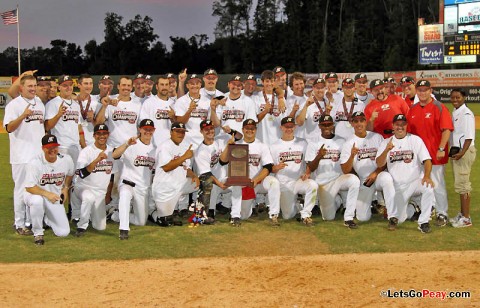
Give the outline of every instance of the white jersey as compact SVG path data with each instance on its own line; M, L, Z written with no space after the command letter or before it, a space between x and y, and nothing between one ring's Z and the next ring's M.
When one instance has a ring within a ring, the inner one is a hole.
M369 102L375 98L371 93L367 92L366 91L366 95L360 95L356 92L354 93L355 99L356 97L358 101L364 103L365 105L366 106Z
M26 175L25 187L29 188L37 186L47 191L60 195L66 176L74 176L74 164L69 155L58 154L56 161L52 163L47 162L43 153L42 154L33 159L29 164L29 168L27 168Z
M242 131L242 125L244 120L249 119L257 120L255 104L252 99L242 94L238 99L233 100L228 97L226 101L224 106L219 105L216 109L216 113L221 123L221 126L229 126L230 128L240 132Z
M316 103L314 103L307 108L306 114L305 121L303 125L298 127L297 130L298 132L301 128L299 136L303 133L303 138L309 141L315 139L322 134L319 125L319 120L322 114L326 113L326 106L324 101L319 101L320 110ZM304 107L304 105L300 106L300 112Z
M268 145L272 144L281 138L281 131L280 127L282 118L287 116L287 112L280 113L278 106L278 97L275 95L273 103L273 113L267 113L261 122L257 125L257 132L256 137L262 142ZM255 103L257 116L264 110L266 104L263 92L260 92L255 95L252 95L252 99L253 99ZM266 94L268 100L272 105L272 94Z
M353 168L362 182L373 172L377 169L376 158L377 152L379 147L384 140L382 136L374 132L368 131L366 137L362 138L355 135L355 134L345 142L342 148L340 160L340 164L346 163L350 157L352 148L354 144L359 150L358 154L354 157L353 164Z
M75 179L75 187L82 188L86 187L90 189L105 193L107 192L107 188L110 182L111 174L116 172L114 160L112 156L113 148L107 145L105 152L107 158L97 163L94 169L87 177L81 178L80 175L80 170L91 164L103 150L96 147L94 143L81 150L77 161L76 170L77 168Z
M81 113L82 121L82 125L84 133L85 140L87 145L92 145L95 141L93 137L94 122L89 122L85 119ZM97 110L99 104L96 98L92 96L90 96L90 102L89 104L88 99L83 101L79 101L79 104L81 104L81 110L90 111L94 111L94 115ZM88 105L88 110L87 108Z
M305 157L307 145L306 141L295 137L292 141L285 141L280 138L277 142L270 146L270 150L273 160L274 166L283 162L288 166L274 174L279 181L283 184L298 180L305 172L306 166L305 161Z
M46 105L46 111L45 120L49 120L55 117L57 114L61 104L67 108L66 112L60 118L55 126L50 130L52 134L56 136L60 147L68 147L74 145L79 146L79 132L78 125L83 123L81 115L80 107L77 101L71 100L65 100L59 96L58 96L50 100Z
M424 168L423 167L423 162L431 158L425 144L419 136L411 134L407 134L404 138L398 140L395 136L385 139L380 146L377 153L377 157L381 155L392 137L394 148L387 153L387 168L393 179L395 184L403 184L412 183L418 180L422 176Z
M129 101L118 101L118 106L108 105L105 110L105 116L106 120L105 124L109 127L110 134L108 140L108 144L115 148L121 145L130 138L137 135L137 123L141 107L140 100L132 99Z
M209 101L215 97L222 96L226 95L221 91L216 89L213 91L209 91L204 88L201 88L199 93L200 93L201 96L204 97L209 100Z
M163 143L161 147L157 148L156 155L156 163L155 172L152 189L153 191L155 201L160 202L171 200L181 189L185 180L187 173L187 169L191 168L191 160L189 159L185 161L182 165L168 172L165 172L162 167L168 164L172 160L177 158L183 155L189 147L190 145L184 141L178 145L177 145L170 139Z
M157 147L165 141L170 138L170 133L171 123L169 115L170 108L172 108L172 103L170 99L166 101L161 99L156 95L152 96L143 103L140 113L139 121L142 121L144 119L149 119L153 121L155 126L155 132L153 138L154 143Z
M464 144L467 139L472 139L470 147L474 146L475 136L475 118L473 113L464 103L460 108L452 110L452 120L454 125L454 129L450 136L450 142L452 146L456 146L462 148Z
M134 183L141 188L145 188L149 187L152 181L152 174L155 163L155 154L156 150L153 144L146 145L138 138L136 144L129 146L120 158L123 164L122 172L120 177L121 181L126 180Z
M344 97L344 95L343 91L339 90L336 91L338 92L332 93L333 99L333 101L329 103L333 106L332 107L338 104L342 105L341 104Z
M249 176L251 180L262 171L264 165L273 164L273 160L268 146L257 139L250 143L246 143L243 139L236 143L239 144L247 144L249 147Z
M41 146L41 139L45 134L44 124L45 106L38 97L34 97L32 100L28 100L21 96L19 96L6 105L3 123L5 126L22 115L28 105L32 112L29 116L25 118L14 132L9 133L10 145L10 164L23 164L27 163L35 157L43 153Z
M203 141L195 151L194 157L195 169L196 174L200 176L205 173L211 172L217 179L221 179L227 177L227 165L222 166L219 162L220 156L226 146L225 140L221 139L217 139L210 145L206 145Z
M200 123L204 120L209 119L210 105L210 100L204 96L200 95L200 99L196 101L197 107L190 113L190 117L185 126L189 131L186 135L186 142L194 143L195 145L199 145L203 140L203 136L200 132ZM183 116L186 114L192 100L188 93L187 94L178 99L175 104L173 108L177 117Z
M312 178L320 185L324 185L334 180L343 174L340 164L340 156L342 147L346 140L335 135L332 139L327 139L320 136L316 140L309 141L306 152L305 159L308 162L313 161L317 155L322 145L326 151L325 156L320 161L317 169L312 174Z
M349 139L354 134L354 130L348 119L348 114L352 115L355 112L359 111L363 112L365 108L365 104L357 101L353 103L353 110L352 107L352 102L345 102L345 108L344 106L341 100L333 106L330 114L334 120L335 124L335 134L340 137L345 139Z

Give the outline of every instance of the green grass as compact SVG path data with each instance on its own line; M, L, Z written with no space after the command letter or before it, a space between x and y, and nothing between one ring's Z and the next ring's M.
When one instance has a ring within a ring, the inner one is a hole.
M45 232L46 245L38 247L33 244L33 238L16 235L12 229L13 217L13 208L11 170L9 163L8 134L0 134L0 169L3 173L0 182L0 262L72 262L88 260L114 260L200 257L294 255L320 254L404 252L480 250L479 232L480 220L480 210L478 206L480 175L480 164L476 160L471 177L474 188L471 211L474 227L459 229L450 227L438 228L434 226L431 234L421 234L416 228L416 223L407 222L399 226L398 230L394 232L386 231L387 221L375 215L370 222L361 223L358 230L350 230L344 227L341 217L331 222L323 222L319 216L313 217L317 224L312 228L307 228L295 221L282 221L281 227L275 229L269 226L265 215L243 223L241 228L234 228L229 225L225 217L221 218L219 224L212 226L201 226L197 228L179 227L163 228L153 225L131 228L131 238L127 241L119 241L118 236L118 224L107 224L107 230L103 232L94 231L90 228L83 238L72 237L62 238L55 237L50 229ZM454 193L451 166L448 164L446 176L449 196L449 215L454 216L459 210L459 196ZM476 143L480 145L480 131L477 131ZM3 120L3 110L0 115Z

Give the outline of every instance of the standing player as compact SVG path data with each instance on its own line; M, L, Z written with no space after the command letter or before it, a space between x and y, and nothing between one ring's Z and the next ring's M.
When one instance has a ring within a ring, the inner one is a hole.
M386 94L390 96L391 95L396 95L396 89L397 85L394 78L392 77L386 77L388 78L384 78L383 82L384 82L386 90Z
M98 85L99 93L100 94L92 96L98 101L96 102L99 102L105 97L108 95L111 95L113 89L114 83L110 76L108 75L103 75L100 79Z
M211 100L216 97L223 96L225 94L217 89L216 90L216 86L218 81L218 75L216 71L214 69L210 68L205 71L203 77L204 86L205 87L200 90L200 95L204 97L210 101Z
M338 77L336 73L331 72L331 73L326 74L324 79L326 80L327 90L328 94L326 94L327 98L329 99L329 103L334 106L334 105L339 104L341 103L344 96L344 93L338 89L339 84ZM330 101L330 93L332 95L332 99Z
M394 136L383 141L378 150L376 160L378 167L382 167L387 166L389 172L393 179L396 193L395 202L392 213L388 212L390 219L389 224L391 223L392 217L397 219L392 222L403 223L407 218L407 205L410 198L421 194L421 213L418 219L418 229L423 233L430 233L430 227L429 222L432 208L434 204L434 195L433 190L434 184L430 176L432 168L431 158L426 147L421 138L415 135L407 133L407 119L405 115L399 114L394 117L393 122Z
M21 235L32 235L33 233L25 227L30 225L29 215L24 200L25 183L28 164L33 158L43 153L38 142L45 133L44 126L44 118L45 108L43 103L35 96L36 90L36 79L31 75L26 75L20 78L19 85L20 95L7 104L3 121L6 130L9 134L10 146L10 162L12 170L12 178L14 182L13 200L14 206L14 227L17 233Z
M383 81L379 79L375 79L370 84L371 90L375 97L366 107L364 111L368 122L367 125L367 130L375 132L383 136L383 138L390 138L393 134L392 123L391 119L397 114L407 114L409 108L403 99L396 95L390 95Z
M354 131L350 122L352 114L357 111L362 111L362 113L365 108L365 104L363 102L359 102L355 97L355 84L354 80L350 78L347 78L342 81L343 96L340 100L335 103L330 114L335 121L335 134L343 139L347 139L353 136Z
M243 84L243 88L242 93L243 94L248 97L252 97L256 92L257 86L257 82L254 74L248 74Z
M319 186L318 191L319 202L323 220L334 220L336 211L339 207L334 200L340 191L348 191L345 202L344 225L349 228L354 229L358 227L354 220L356 203L359 191L360 182L357 176L350 174L343 174L340 164L340 158L341 150L345 140L334 134L334 125L333 118L329 115L321 115L319 122L321 130L321 135L315 140L309 142L305 158L315 180Z
M302 222L307 226L313 226L313 222L311 218L312 210L315 204L318 186L315 181L309 179L310 171L306 166L305 161L305 156L307 145L307 141L295 137L295 130L296 126L293 117L285 117L281 122L282 138L272 145L270 148L273 160L273 164L272 171L280 183L280 207L283 219L291 219L300 211ZM303 208L297 208L295 203L297 194L304 194L305 203Z
M395 191L392 178L388 172L384 171L386 167L378 167L375 160L377 153L379 147L384 140L381 135L366 130L367 124L364 112L355 112L352 116L352 122L355 132L353 136L344 143L342 150L340 160L342 171L346 174L354 172L359 177L361 185L356 206L356 216L359 221L368 221L371 217L371 204L376 191L382 191L384 195L388 214L394 213L394 203ZM389 217L389 230L395 230L397 222L395 217Z
M94 114L97 109L99 104L95 97L91 95L93 88L93 80L91 76L87 74L84 74L79 76L78 83L78 88L80 89L80 93L76 96L80 107L82 120L82 125L84 133L86 145L90 145L94 143L93 133L94 127Z
M360 74L356 74L354 78L355 82L355 98L359 101L365 104L367 107L369 103L374 97L371 93L367 92L367 88L368 80L367 75L363 73L358 73Z
M140 101L142 103L145 96L145 90L144 86L145 82L145 75L141 73L137 73L134 77L132 83L134 91L130 93L132 98Z
M317 78L313 83L313 87L312 94L308 98L298 114L296 118L297 125L304 128L299 134L297 130L297 136L309 141L318 137L321 133L318 121L321 116L330 113L332 106L329 102L330 100L325 97L325 80L322 78Z
M283 90L284 94L285 99L286 98L291 95L292 95L292 91L291 86L287 85L287 74L286 70L282 67L280 66L276 66L273 70L275 78L274 77L275 84L275 88L279 88Z
M49 224L56 236L65 237L70 233L69 223L64 209L63 204L68 199L68 195L74 173L74 165L70 157L66 155L59 154L59 145L57 139L54 135L45 135L42 139L42 145L43 155L39 156L30 162L26 177L25 186L26 191L25 196L25 203L29 206L32 220L32 228L35 244L40 245L44 245L44 233L43 222L45 216Z
M153 76L149 75L145 75L144 84L144 96L142 100L141 99L142 103L149 98L153 96L152 90L154 85Z
M287 96L286 103L286 114L290 117L295 118L297 114L300 107L304 105L307 99L307 97L304 92L306 79L304 74L299 72L295 72L290 75L289 85L291 89L293 89L291 94Z
M106 226L106 215L105 198L112 174L115 172L114 165L114 160L112 156L113 148L107 145L109 133L108 127L104 124L99 124L94 127L93 135L94 139L94 143L81 150L77 163L76 170L75 185L71 195L71 204L80 204L81 212L80 219L77 225L75 236L79 237L84 235L88 227L89 221L91 220L93 228L97 230L105 230Z
M432 89L429 81L425 80L419 80L416 85L416 89L420 102L412 106L407 116L409 124L409 132L417 135L422 139L426 146L432 159L432 171L431 173L432 179L435 184L434 190L435 198L435 206L437 218L436 223L437 226L445 226L448 222L447 218L448 212L448 203L445 178L445 166L448 162L448 142L453 126L452 119L448 110L444 105L431 97Z
M119 196L119 205L118 218L120 223L119 228L119 236L120 240L125 240L129 238L129 224L140 225L145 225L148 217L148 192L151 186L152 180L152 174L155 163L155 148L151 141L155 130L153 121L149 119L143 119L139 125L139 137L131 137L121 146L115 149L113 153L113 158L118 159L120 158L123 164L123 168L120 177L120 182L118 186ZM132 202L133 213L130 213L130 208ZM114 217L112 214L112 220L117 220Z

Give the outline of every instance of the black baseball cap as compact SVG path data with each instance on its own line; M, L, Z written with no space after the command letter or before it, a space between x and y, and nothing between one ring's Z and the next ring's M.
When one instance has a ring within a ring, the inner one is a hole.
M244 127L248 125L254 125L256 128L257 124L256 121L252 119L248 119L243 122L243 126L241 127Z
M72 78L70 77L72 76L66 75L61 75L58 79L58 85L60 85L65 82L69 82L67 81L73 82Z
M167 73L166 76L166 78L171 79L169 78L176 79L176 75L172 73Z
M94 134L101 131L109 132L109 129L107 125L103 124L97 124L96 126L95 124L94 130Z
M240 75L234 75L230 78L229 82L237 81L242 82L243 82L243 81Z
M145 75L145 81L152 81L153 83L153 76L151 75Z
M137 79L145 79L145 75L141 73L137 73L137 75L136 73L133 79L135 81Z
M403 121L407 122L407 119L405 115L403 114L399 114L395 115L393 119L393 123L397 121Z
M355 75L354 79L355 81L362 80L368 81L367 75L363 73L359 73Z
M218 75L215 69L210 68L208 69L204 72L204 76L211 75L218 76Z
M184 123L177 122L173 122L171 126L171 130L177 129L181 129L187 131L188 133L188 130L186 128Z
M246 78L246 80L252 80L256 82L256 79L254 74L248 74Z
M342 87L351 88L353 88L355 85L355 81L351 78L345 78L342 83Z
M100 82L107 81L113 84L113 80L111 79L110 75L104 75L100 78Z
M328 123L332 123L334 122L332 116L325 114L326 115L321 115L319 119L319 124Z
M210 127L214 127L213 122L209 120L203 120L202 122L201 120L200 126L200 130L204 130L202 129L212 126Z
M400 85L409 84L414 84L415 82L415 81L412 77L408 76L403 76L400 81Z
M290 123L295 124L295 121L293 117L284 117L281 121L281 125L287 124Z
M392 77L388 77L383 79L384 83L389 83L396 84L396 82L394 78Z
M338 80L338 77L336 73L332 72L328 73L325 77L325 80L333 79Z
M366 119L366 118L365 114L361 111L357 111L353 113L351 117L352 121L355 117L360 117Z
M276 66L273 70L273 71L275 75L279 75L286 74L286 70L284 68L280 66Z
M57 136L51 134L47 134L42 138L41 143L42 141L42 147L47 148L56 147L60 146L60 145L57 140Z
M431 88L431 83L427 80L418 80L416 84L416 88L423 87Z
M52 81L52 78L48 76L37 76L36 81L37 79L37 83L40 82L48 82Z
M191 80L197 79L201 81L201 76L200 76L197 74L192 74L187 78L187 82Z
M375 79L371 81L370 85L370 89L374 89L376 87L384 85L384 84L383 80L379 79Z
M325 84L325 79L323 78L318 78L314 80L313 85L314 86L319 83L321 83Z
M139 127L139 128L148 127L155 128L153 120L149 119L144 119L140 122Z

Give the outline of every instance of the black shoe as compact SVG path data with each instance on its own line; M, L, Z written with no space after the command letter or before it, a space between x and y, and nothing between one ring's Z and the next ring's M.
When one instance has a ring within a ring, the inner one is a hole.
M421 209L420 208L417 204L413 202L409 202L408 206L409 205L411 205L414 209L414 213L410 219L412 221L418 221L419 217L421 213Z
M34 237L34 242L35 244L41 246L39 245L44 245L44 236L42 235L38 235Z
M209 209L207 213L207 217L215 219L215 210L213 209Z
M77 229L74 235L77 237L81 237L81 236L85 235L86 229L81 228L77 228Z
M232 219L231 218L230 224L231 222L232 226L236 227L240 227L241 225L241 223L240 218L236 217Z
M420 232L423 233L430 233L431 231L431 229L429 223L423 223L418 226L418 230L422 231Z
M357 229L358 227L358 225L352 220L348 220L350 221L344 221L344 226L345 226L351 229Z
M258 217L259 213L258 214L258 209L259 208L255 207L253 209L252 207L252 212L251 217Z
M391 217L389 220L388 226L388 230L391 231L395 231L396 229L396 227L398 223L398 219L394 217Z
M266 204L264 203L259 203L257 207L258 211L259 214L265 211L266 209Z
M437 217L436 222L436 226L441 227L443 227L447 225L448 220L447 216L443 215L444 214L439 214Z
M217 205L216 203L216 210L219 214L224 215L228 214L230 213L230 209L223 206L222 203L218 203Z
M170 227L171 225L170 226L168 219L167 221L167 217L159 217L158 219L157 217L156 224L157 224L161 227Z
M312 216L320 216L321 214L321 213L320 209L318 205L315 205L312 210L312 212L311 210Z
M156 223L157 222L153 217L152 215L148 215L147 220L153 223Z
M129 231L127 230L120 230L119 237L120 240L128 240L129 236L129 233L128 235Z

